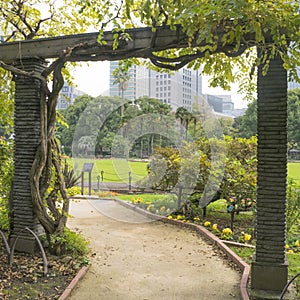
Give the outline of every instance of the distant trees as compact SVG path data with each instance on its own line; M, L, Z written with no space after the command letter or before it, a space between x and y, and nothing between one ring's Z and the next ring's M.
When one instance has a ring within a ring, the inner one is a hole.
M239 117L234 120L233 126L236 130L236 136L244 138L248 138L257 134L257 104L256 100L254 101L249 103L246 111L244 115Z
M86 95L80 97L62 113L68 126L59 125L57 133L66 154L71 155L73 142L73 150L86 155L102 155L107 154L108 149L122 145L127 149L126 143L121 141L121 137L126 138L131 145L131 155L139 157L148 156L152 153L155 147L170 145L172 142L170 136L172 132L172 125L174 122L174 117L171 111L171 106L157 99L146 97L142 97L132 101L124 103L120 97L101 97L93 98ZM165 130L160 130L158 126L165 128ZM115 150L115 154L120 153L119 152ZM88 148L86 144L88 140Z
M293 89L288 92L288 142L290 147L292 148L294 147L298 149L300 148L300 89Z
M300 89L294 89L288 91L288 138L289 147L293 147L298 148L300 147L300 130L299 132L300 124ZM239 137L248 138L257 134L257 101L252 101L254 102L249 103L245 115L242 116L235 119L233 126L235 130L235 135Z
M87 95L82 95L84 96L79 96L74 102L71 106L70 104L67 109L63 110L60 111L62 115L64 118L64 120L67 124L67 126L63 124L59 123L58 123L57 127L56 134L60 141L62 146L64 147L64 152L69 155L71 152L72 143L73 137L75 131L76 125L82 113L85 109L90 101L93 98Z

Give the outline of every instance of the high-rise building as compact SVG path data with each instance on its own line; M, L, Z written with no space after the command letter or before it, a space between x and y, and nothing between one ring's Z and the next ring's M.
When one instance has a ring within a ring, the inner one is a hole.
M127 87L124 91L124 95L125 99L132 100L144 96L149 96L149 71L146 67L142 66L133 65L128 72L130 80L128 80ZM111 61L110 64L110 70L109 93L110 96L117 96L122 97L122 92L119 88L118 84L114 84L115 78L113 73L115 69L119 67L118 61Z
M144 96L148 96L152 98L156 98L171 105L174 111L179 107L184 106L187 110L191 111L196 96L200 96L202 91L202 79L198 71L194 71L186 68L183 68L176 72L171 74L169 73L162 73L148 69L144 66L133 65L129 70L129 74L130 78L128 82L128 87L124 92L124 97L130 100ZM121 96L121 92L117 84L114 84L115 79L113 75L114 70L118 67L118 62L110 62L110 96Z
M77 97L85 94L85 93L79 90L78 90L72 86L70 86L66 83L64 83L64 85L62 89L58 98L57 107L57 109L66 109L69 105L73 103Z
M150 70L150 97L156 98L161 100L165 103L171 104L173 110L175 110L179 107L185 107L188 111L192 111L192 107L196 97L202 95L202 79L198 71L191 70L186 68L183 68L172 74L168 73L162 73Z

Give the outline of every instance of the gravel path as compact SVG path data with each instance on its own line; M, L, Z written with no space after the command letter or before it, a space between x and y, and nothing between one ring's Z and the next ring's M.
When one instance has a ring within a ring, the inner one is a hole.
M98 300L132 300L181 299L220 300L239 299L239 289L240 273L230 267L213 248L194 233L184 229L157 221L154 222L112 201L98 200L82 200L77 202L72 202L70 213L74 218L69 218L69 227L79 229L84 235L90 239L92 249L95 254L90 270L72 293L70 299L75 300L89 299Z

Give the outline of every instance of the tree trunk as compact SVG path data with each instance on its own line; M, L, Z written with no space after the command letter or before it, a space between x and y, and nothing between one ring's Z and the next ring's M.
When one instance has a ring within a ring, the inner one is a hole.
M281 291L287 282L287 268L285 252L286 226L285 214L286 212L286 184L287 162L287 73L282 65L283 63L280 57L275 57L270 63L270 65L267 76L262 76L262 66L258 70L258 177L257 200L257 220L256 233L257 237L256 252L252 266L252 288L256 290L260 290Z

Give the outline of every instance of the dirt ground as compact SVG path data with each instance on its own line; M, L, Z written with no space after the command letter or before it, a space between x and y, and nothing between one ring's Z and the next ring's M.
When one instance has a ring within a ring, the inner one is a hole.
M91 240L91 245L94 256L90 270L80 282L72 293L70 299L75 300L89 299L98 300L113 300L180 299L220 300L239 299L239 284L241 274L229 266L225 260L208 244L193 232L157 221L154 222L112 201L98 200L82 200L78 202L72 202L70 213L73 217L69 221L69 228L78 229Z

